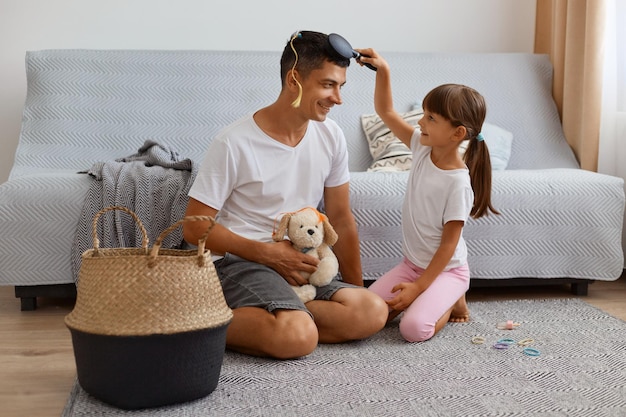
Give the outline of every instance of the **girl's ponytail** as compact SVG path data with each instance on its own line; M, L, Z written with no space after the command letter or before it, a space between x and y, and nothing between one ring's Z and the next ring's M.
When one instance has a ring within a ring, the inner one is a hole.
M485 215L488 215L490 211L495 214L501 214L492 206L491 199L492 173L489 150L480 133L470 139L469 143L464 155L464 161L469 170L471 183L474 193L474 204L470 213L473 218L479 218Z

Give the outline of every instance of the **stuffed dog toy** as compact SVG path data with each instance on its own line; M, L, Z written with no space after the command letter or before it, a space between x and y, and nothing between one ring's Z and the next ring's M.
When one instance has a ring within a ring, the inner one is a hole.
M286 234L294 248L308 255L317 257L320 261L315 272L311 274L302 273L303 277L308 279L309 284L301 286L293 286L294 290L301 300L305 303L314 299L316 294L315 286L325 286L338 274L338 261L330 246L336 243L338 237L327 217L314 208L304 208L296 212L284 214L277 229L273 235L273 240L277 242L284 240Z

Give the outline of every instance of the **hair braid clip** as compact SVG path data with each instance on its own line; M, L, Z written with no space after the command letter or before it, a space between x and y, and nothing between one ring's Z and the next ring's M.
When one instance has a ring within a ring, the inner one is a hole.
M303 92L302 84L296 79L295 75L295 71L298 61L299 57L297 52L293 44L293 43L296 38L302 38L302 34L298 31L293 34L290 40L290 46L295 56L294 63L291 70L291 76L294 82L297 84L299 93L295 100L291 103L292 107L297 108L300 106Z

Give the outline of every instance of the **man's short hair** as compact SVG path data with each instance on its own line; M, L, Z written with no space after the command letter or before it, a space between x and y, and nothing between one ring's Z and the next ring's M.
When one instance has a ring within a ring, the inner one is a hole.
M312 31L299 31L291 36L284 49L281 58L281 81L284 86L288 72L293 68L297 52L297 61L296 68L304 80L313 70L322 68L323 64L327 61L344 68L349 66L350 60L338 54L331 45L326 34Z

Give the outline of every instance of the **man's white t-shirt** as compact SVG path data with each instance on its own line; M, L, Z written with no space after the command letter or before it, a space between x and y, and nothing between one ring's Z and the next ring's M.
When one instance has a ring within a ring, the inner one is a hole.
M323 198L324 188L342 185L349 181L347 146L343 133L336 123L328 118L322 122L310 121L305 135L297 146L291 147L274 140L262 131L255 122L251 114L230 125L219 133L210 144L195 180L189 192L189 196L219 211L216 221L232 231L247 238L259 241L271 241L274 227L284 213L296 211L304 207L318 207Z
M407 184L407 189L402 212L403 253L412 263L424 269L428 266L440 244L444 224L450 221L457 220L466 222L471 211L474 197L468 169L443 170L438 168L431 160L431 147L420 145L420 130L416 129L411 139L411 149L413 153L413 161ZM464 265L467 261L467 248L462 235L454 253L445 270Z

